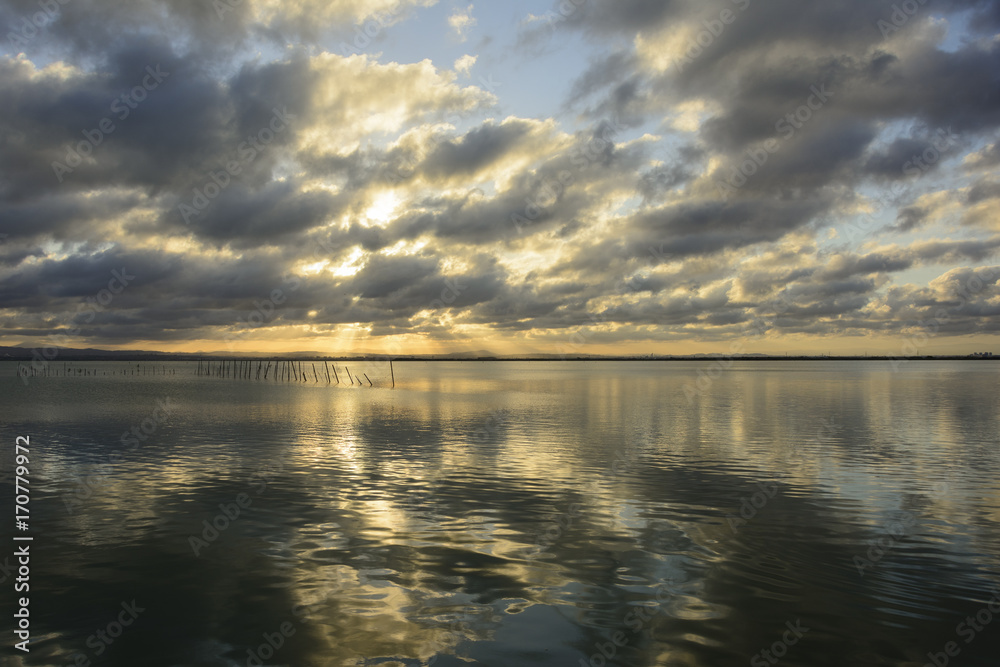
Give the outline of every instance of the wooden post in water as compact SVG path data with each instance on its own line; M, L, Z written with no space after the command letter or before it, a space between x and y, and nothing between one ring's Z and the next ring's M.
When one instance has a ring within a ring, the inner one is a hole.
M331 381L328 363L324 360L324 364L327 380L330 385Z
M353 378L350 373L348 368L345 365L345 370L346 370L352 385L353 387L354 381L353 383Z
M368 374L363 374L367 381L369 382L370 386L373 386L372 382L370 380L367 375Z
M392 361L390 358L390 370L392 382L392 388L394 388L394 375Z
M335 364L334 364L333 368L334 376L338 385L340 384L339 376L338 375L336 371Z
M312 368L314 375L316 384L317 382L318 384L319 380L315 365L316 364L312 363Z

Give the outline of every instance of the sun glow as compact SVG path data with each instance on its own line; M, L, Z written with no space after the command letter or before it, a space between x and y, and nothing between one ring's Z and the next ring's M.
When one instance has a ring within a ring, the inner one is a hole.
M364 216L370 225L385 226L394 219L397 210L402 201L400 197L393 191L384 191L377 194L372 198L372 202L364 214Z

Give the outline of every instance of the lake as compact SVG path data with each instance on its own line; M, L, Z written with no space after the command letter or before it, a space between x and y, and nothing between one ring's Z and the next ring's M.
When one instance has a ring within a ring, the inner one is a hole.
M30 654L10 649L4 665L236 666L241 665L592 665L999 665L1000 651L1000 365L986 362L705 361L669 362L395 362L393 389L385 362L349 363L353 375L367 374L373 386L328 385L323 372L294 383L199 376L194 363L141 364L118 362L67 362L94 375L18 379L13 363L2 362L4 507L13 508L15 437L30 436L30 581ZM4 560L3 635L12 646L13 572Z

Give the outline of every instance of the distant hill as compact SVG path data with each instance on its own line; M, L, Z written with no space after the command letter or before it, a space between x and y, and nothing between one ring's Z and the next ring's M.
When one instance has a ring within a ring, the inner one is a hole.
M174 353L132 350L106 350L91 348L60 348L52 363L71 361L158 361L237 358L244 359L327 359L360 360L387 359L386 354L357 352L338 356L316 351L303 351L279 354L219 352ZM538 361L555 360L581 360L604 361L624 360L669 361L726 359L730 357L720 354L660 355L655 354L637 355L552 354L536 353L517 355L498 355L488 350L476 350L437 354L402 354L392 355L393 360L452 361L505 360ZM815 361L830 360L879 360L902 359L916 360L929 359L973 359L995 361L1000 358L971 355L925 355L905 357L885 356L771 355L754 353L737 355L733 359L782 361L803 360ZM31 361L33 357L33 348L22 346L0 346L0 360L15 361Z

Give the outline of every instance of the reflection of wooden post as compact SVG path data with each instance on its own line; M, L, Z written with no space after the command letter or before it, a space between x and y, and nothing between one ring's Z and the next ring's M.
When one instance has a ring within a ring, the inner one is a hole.
M394 388L394 375L392 363L392 361L390 358L390 370L392 382L392 388Z

